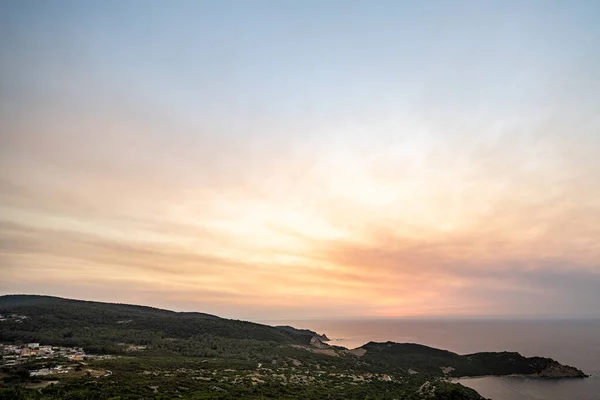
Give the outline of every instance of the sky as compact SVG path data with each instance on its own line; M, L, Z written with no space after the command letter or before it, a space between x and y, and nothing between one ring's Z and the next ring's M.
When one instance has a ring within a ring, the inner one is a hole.
M27 293L201 311L241 319L452 317L600 317L600 24L600 1L309 1L140 1L5 1L0 2L0 294Z

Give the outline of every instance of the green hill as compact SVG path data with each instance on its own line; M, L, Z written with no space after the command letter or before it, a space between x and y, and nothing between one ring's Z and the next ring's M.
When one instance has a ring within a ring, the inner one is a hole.
M119 343L149 346L158 351L173 352L185 355L208 356L224 356L229 346L234 350L240 347L235 342L242 341L242 347L251 347L259 342L282 344L307 344L311 337L264 325L243 321L224 319L213 315L200 313L178 312L142 306L74 300L47 296L15 295L0 296L0 314L12 314L23 315L28 317L21 321L6 320L0 326L0 342L37 342L45 344L83 347L88 351L94 353L119 353L123 351Z

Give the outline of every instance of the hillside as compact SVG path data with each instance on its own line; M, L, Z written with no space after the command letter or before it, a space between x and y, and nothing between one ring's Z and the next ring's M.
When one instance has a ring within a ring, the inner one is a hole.
M45 296L12 295L0 297L0 343L5 343L0 398L51 398L61 398L82 391L80 398L107 399L114 395L123 398L264 398L330 398L481 399L473 390L445 381L447 377L518 374L547 377L569 377L584 376L581 371L541 357L526 358L516 353L481 353L462 355L417 344L381 343L370 342L353 351L323 343L327 336L291 327L275 327L199 313L182 313L148 307L73 300ZM36 391L25 390L51 381L59 383Z
M304 344L310 342L310 336L298 334L268 326L249 322L219 318L213 315L200 313L176 312L149 307L75 300L46 296L11 295L0 297L0 314L14 314L28 316L23 321L15 322L9 320L0 325L0 341L10 342L19 341L82 347L92 353L118 353L122 350L117 343L129 343L138 345L151 346L157 350L171 351L185 355L216 356L226 350L226 342L244 341L246 347L253 341L294 344Z

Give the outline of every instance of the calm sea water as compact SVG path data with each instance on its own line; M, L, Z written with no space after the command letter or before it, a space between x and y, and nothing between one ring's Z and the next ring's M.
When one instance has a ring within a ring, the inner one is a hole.
M331 340L330 344L353 348L358 347L370 341L412 342L449 350L461 354L485 351L516 351L526 356L542 356L552 358L564 364L572 365L593 376L585 379L563 380L547 380L501 377L492 377L461 379L460 383L473 388L485 397L495 400L600 400L600 320L488 321L490 320L390 320L344 321L304 320L302 321L267 321L273 325L287 324L299 328L305 328L326 334Z

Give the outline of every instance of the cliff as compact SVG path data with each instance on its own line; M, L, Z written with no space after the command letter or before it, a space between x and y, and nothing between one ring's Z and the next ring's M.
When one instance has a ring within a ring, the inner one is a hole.
M276 328L283 330L287 332L299 335L304 335L312 337L316 337L318 339L322 342L327 342L331 340L324 334L319 334L316 332L311 330L305 329L301 329L295 328L291 326L276 326Z

